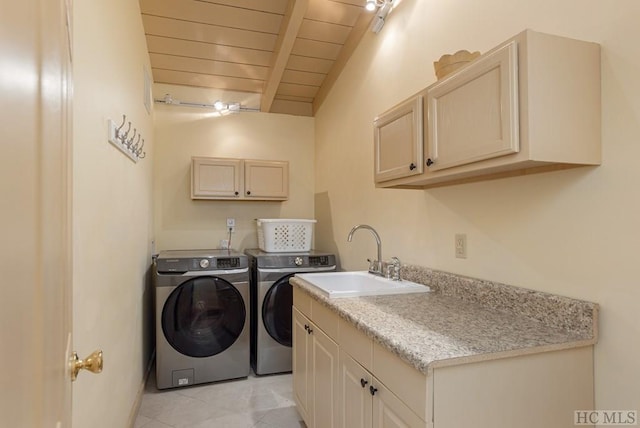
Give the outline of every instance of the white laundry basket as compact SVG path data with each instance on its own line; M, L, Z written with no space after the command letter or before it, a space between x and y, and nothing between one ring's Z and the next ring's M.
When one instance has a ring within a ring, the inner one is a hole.
M313 236L313 224L317 222L315 219L311 220L303 219L257 219L258 244L260 249L267 252L290 252L301 251L305 252L310 250Z

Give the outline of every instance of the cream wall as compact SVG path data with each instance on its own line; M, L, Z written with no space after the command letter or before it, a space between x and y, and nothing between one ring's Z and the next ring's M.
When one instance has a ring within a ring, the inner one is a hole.
M255 218L314 218L313 182L314 128L314 118L275 114L246 112L217 118L205 109L172 105L156 104L155 138L156 146L154 174L155 191L154 196L157 250L218 248L220 239L227 239L226 218L231 217L236 219L236 232L232 236L232 248L239 250L257 247ZM190 200L191 156L222 157L289 161L290 184L290 200L283 202ZM216 91L156 84L154 91L157 99L169 92L173 98L185 102L198 102L213 103L217 97Z
M640 28L637 24L640 6L636 0L621 0L614 3L591 0L543 1L505 0L461 1L401 0L378 36L369 31L316 116L316 213L322 233L317 238L317 245L338 251L345 269L365 269L365 259L375 255L374 239L366 233L356 235L350 244L345 239L352 225L365 222L375 227L383 239L383 257L397 256L404 262L598 302L601 306L600 341L596 348L596 406L601 409L640 409L640 335L638 265L640 201L634 189L640 178L636 160L640 158L640 44ZM602 166L426 190L374 189L372 119L379 113L435 81L432 63L442 55L462 49L486 51L526 28L600 43L602 47L602 125L603 161ZM468 259L454 258L454 237L456 233L467 233Z
M73 256L74 346L82 358L97 348L104 350L104 371L100 376L82 372L73 386L73 426L101 428L126 427L145 373L151 350L150 289L147 272L151 262L152 210L153 119L143 106L143 66L149 67L138 2L126 0L75 0L73 12L74 101L73 226L74 243ZM107 142L107 117L119 121L124 113L144 137L147 158L135 164Z

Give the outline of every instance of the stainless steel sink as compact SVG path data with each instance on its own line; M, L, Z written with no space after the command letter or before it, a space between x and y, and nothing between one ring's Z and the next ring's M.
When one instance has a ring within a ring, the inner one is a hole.
M413 293L422 293L431 291L429 287L424 285L404 280L396 281L382 277L373 275L365 271L354 271L350 272L333 272L313 273L295 274L297 278L326 297L333 298L398 294Z

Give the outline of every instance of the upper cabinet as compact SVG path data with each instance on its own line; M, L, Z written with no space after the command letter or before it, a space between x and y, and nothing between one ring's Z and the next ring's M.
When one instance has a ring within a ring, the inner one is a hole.
M270 199L285 200L288 198L289 187L288 166L288 162L281 161L244 160L244 192L245 198L264 200L272 200Z
M191 195L192 199L216 199L239 198L241 190L241 175L242 161L237 159L199 158L192 158L192 178Z
M513 41L480 58L473 66L461 71L455 79L449 79L429 89L427 93L428 113L428 160L430 172L519 152L518 111L518 82L517 43Z
M198 157L192 157L192 175L191 198L196 199L277 200L287 200L289 191L288 161L272 161Z
M415 96L382 114L374 120L375 170L375 182L381 182L416 175L423 173L423 95L419 94Z
M537 172L583 165L597 165L601 163L600 100L600 48L595 44L526 30L421 92L417 97L424 96L425 113L422 164L423 172L408 176L397 176L381 181L376 173L376 182L379 187L421 188ZM377 160L388 156L375 141L376 165L392 164L398 160L396 152L387 159ZM409 136L397 133L394 142L387 142L388 146L403 147L409 145ZM406 102L416 101L414 96Z

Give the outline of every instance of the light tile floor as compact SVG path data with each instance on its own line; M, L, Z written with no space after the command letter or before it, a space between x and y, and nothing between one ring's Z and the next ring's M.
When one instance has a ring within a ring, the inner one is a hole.
M306 427L296 410L293 399L291 374L263 376L257 377L252 373L249 378L166 390L157 390L155 380L155 373L152 372L147 383L134 428L298 428Z

